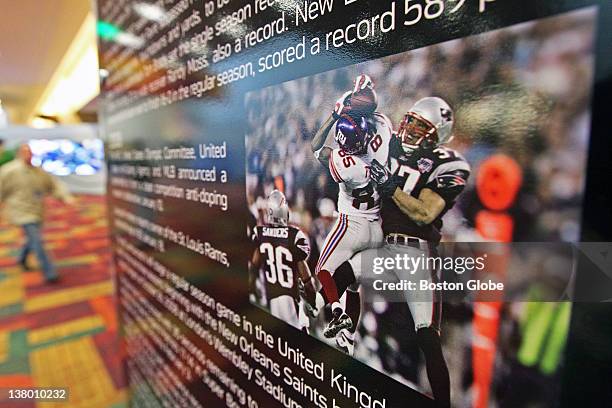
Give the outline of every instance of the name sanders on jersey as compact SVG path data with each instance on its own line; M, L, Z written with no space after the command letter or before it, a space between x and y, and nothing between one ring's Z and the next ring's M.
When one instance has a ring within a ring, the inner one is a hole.
M288 238L289 231L288 228L284 227L279 228L277 227L264 227L266 226L262 227L262 235L267 237L282 238Z
M465 283L461 282L432 282L426 279L423 279L418 281L404 280L406 279L395 282L386 282L382 280L375 280L373 283L374 290L379 291L407 291L405 290L415 291L419 290L426 291L438 290L447 291L462 291L466 289L472 291L489 291L493 290L500 291L504 291L504 284L500 282L495 282L491 280L482 281L480 280L469 280Z

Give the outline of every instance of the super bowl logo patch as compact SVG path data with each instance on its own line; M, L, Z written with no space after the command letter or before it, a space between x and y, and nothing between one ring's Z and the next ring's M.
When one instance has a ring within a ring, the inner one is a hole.
M433 161L431 159L425 158L420 158L417 162L417 166L420 173L426 173L432 170L433 165Z

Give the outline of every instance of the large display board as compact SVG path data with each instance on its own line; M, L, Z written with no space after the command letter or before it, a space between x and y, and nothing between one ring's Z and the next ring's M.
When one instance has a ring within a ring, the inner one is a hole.
M100 63L104 70L100 126L107 142L109 212L126 369L133 406L279 407L534 406L572 405L580 395L596 399L603 396L587 362L595 355L576 340L589 306L578 301L605 299L584 289L578 253L599 255L607 245L585 248L577 244L584 238L609 241L610 213L593 220L588 209L602 210L611 201L608 193L596 193L595 163L608 163L602 81L611 73L605 54L612 8L607 1L543 1L520 3L507 0L415 0L393 1L339 0L194 0L122 1L98 0ZM602 328L592 338L594 350L608 338ZM607 271L591 257L598 274ZM565 368L581 367L581 375Z

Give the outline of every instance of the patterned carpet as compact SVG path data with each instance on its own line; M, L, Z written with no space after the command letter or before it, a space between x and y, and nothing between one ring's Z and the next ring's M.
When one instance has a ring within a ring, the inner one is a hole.
M35 407L39 408L52 407L117 408L125 406L126 388L120 364L121 355L117 342L117 322L109 262L110 254L106 215L105 196L80 196L72 207L49 201L44 233L45 244L56 264L60 277L60 282L52 285L45 284L40 270L25 272L14 262L22 240L21 230L0 221L0 388L27 387L69 387L69 402L0 402L0 407ZM34 267L37 261L32 254L28 263Z

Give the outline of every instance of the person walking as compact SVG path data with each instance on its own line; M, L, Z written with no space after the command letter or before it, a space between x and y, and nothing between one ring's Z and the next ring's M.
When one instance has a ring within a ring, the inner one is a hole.
M44 196L51 195L67 204L71 204L75 201L63 184L51 175L40 168L32 165L32 153L30 148L26 143L19 147L16 159L11 161L0 168L0 202L4 207L4 212L9 222L23 229L26 241L19 254L18 262L25 270L29 270L27 263L27 257L30 252L35 252L44 276L47 282L56 282L59 276L43 245L42 234L42 226L44 207Z

